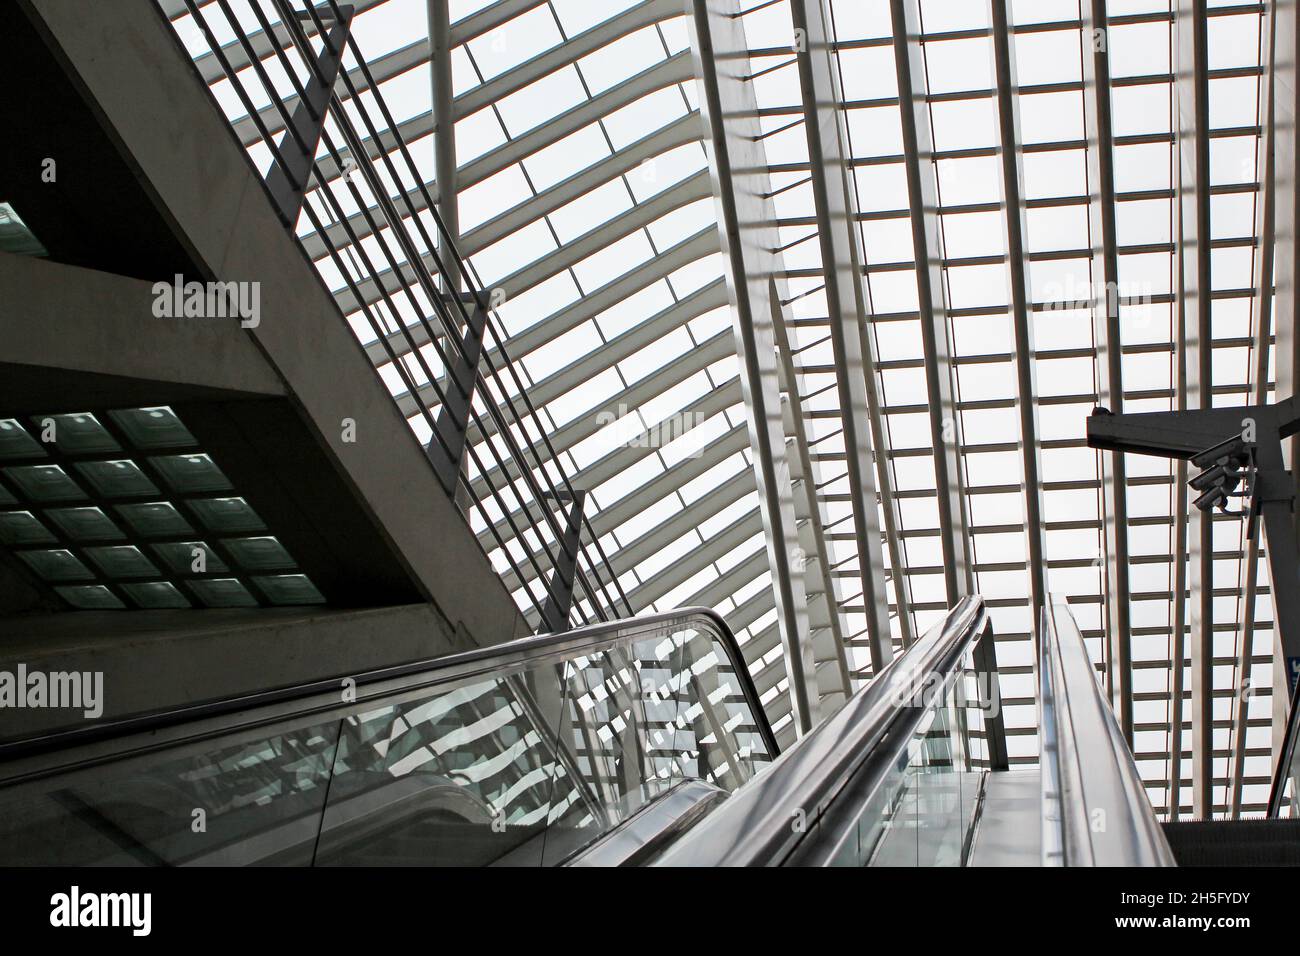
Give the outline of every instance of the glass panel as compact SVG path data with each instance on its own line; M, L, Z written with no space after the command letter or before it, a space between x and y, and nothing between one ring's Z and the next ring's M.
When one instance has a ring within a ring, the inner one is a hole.
M242 539L228 539L223 542L224 547L239 565L253 571L288 569L295 567L293 559L274 536Z
M264 531L265 527L260 518L243 498L216 498L196 500L189 503L206 527L217 533L236 533Z
M306 575L255 576L252 580L273 604L282 605L309 604L323 603L324 599Z
M82 462L75 465L78 472L90 481L100 495L113 498L122 497L136 497L157 495L160 491L143 473L132 460L114 460L112 461Z
M904 753L866 803L857 820L855 831L834 861L837 866L961 866L968 852L985 771L971 756L983 745L974 738L983 734L983 715L970 652L945 688L923 688L918 706L927 708Z
M117 578L157 576L159 570L134 546L86 548L85 552L108 576Z
M563 663L553 662L451 684L345 719L323 824L318 861L325 865L410 864L435 865L539 865L551 814L585 798L575 793L571 775L562 775L553 730L565 689L559 678Z
M52 520L69 536L80 541L118 540L125 536L107 515L97 507L83 507L81 508L65 508L46 510L45 515Z
M961 814L962 773L959 755L960 743L956 740L953 702L950 698L931 711L922 729L918 731L920 761L917 778L918 820L918 864L924 866L960 866L965 828Z
M170 569L177 574L195 574L208 572L227 573L229 568L207 543L202 541L186 541L162 543L153 545L153 549Z
M18 552L18 556L24 561L39 575L47 581L64 581L89 579L94 577L81 561L69 551L62 549L29 551Z
M207 454L192 454L152 458L151 463L155 466L172 489L181 494L226 491L232 487L229 481Z
M183 447L195 444L195 439L171 409L164 406L113 411L108 413L125 433L134 446L145 449Z
M256 731L245 742L200 742L157 755L0 791L0 853L7 865L303 865L311 862L337 734L337 721L285 731ZM205 826L194 826L200 812Z
M23 545L53 543L57 538L29 511L13 511L11 512L0 512L0 541L10 545Z
M191 607L190 603L170 582L123 583L122 588L137 604L146 609L183 608Z
M92 413L79 413L52 415L33 418L31 423L47 438L52 436L59 449L66 454L101 454L121 451L120 447Z
M16 419L0 419L0 459L39 458L47 454L38 441L29 434Z
M530 865L562 861L688 776L689 765L713 769L721 780L768 761L766 750L724 738L703 746L713 728L696 716L703 691L722 707L729 668L716 666L713 686L687 672L726 657L713 650L686 651L692 642L713 645L708 629L604 639L600 649L515 663L483 661L480 669L429 687L388 693L382 700L342 705L337 722L317 715L286 719L272 729L247 728L209 739L191 736L158 754L125 741L122 754L86 773L75 771L0 787L0 864L241 864L252 863ZM165 582L122 585L132 600L146 607L181 606ZM206 833L192 830L196 809L205 813ZM224 582L200 579L186 583L193 588ZM746 709L727 704L733 716Z
M84 499L85 496L74 480L58 465L35 465L33 466L17 466L4 469L4 473L15 482L21 491L35 501L66 501Z
M91 585L89 586L61 586L55 588L56 592L73 606L79 609L119 609L124 607L123 602L104 585Z
M248 607L257 605L256 600L238 580L231 578L220 578L216 579L200 579L188 581L187 585L196 595L202 603L209 607Z
M116 510L128 523L137 534L149 537L157 537L192 533L193 529L172 504L165 502L151 502L149 503L116 505Z
M0 202L0 251L16 254L43 257L48 255L47 251L9 203Z

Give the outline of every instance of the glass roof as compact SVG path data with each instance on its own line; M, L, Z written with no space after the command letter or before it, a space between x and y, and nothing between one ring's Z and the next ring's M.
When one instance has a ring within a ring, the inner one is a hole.
M1096 136L1086 107L1094 35L1077 0L1021 0L1008 4L1019 124L1034 394L1019 393L1003 173L988 5L967 0L906 0L915 14L934 158L906 155L890 0L828 0L835 74L856 220L883 443L882 507L898 517L887 566L894 643L924 631L947 607L927 382L951 374L968 541L977 591L992 605L1013 763L1034 763L1037 746L1020 402L1036 408L1038 434L1031 439L1042 490L1042 529L1049 591L1067 596L1100 666L1108 653L1102 454L1086 447L1084 420L1097 401L1101 370L1091 300L1099 284L1089 149L1113 163L1124 412L1176 408L1177 114L1171 0L1107 0L1104 38L1110 71L1111 136ZM505 0L450 3L450 38L460 247L488 289L502 290L495 318L570 481L588 491L591 522L636 611L702 604L718 608L736 631L779 731L791 733L788 693L731 318L687 19L678 0ZM834 614L854 679L870 676L871 662L825 287L832 263L823 262L790 0L741 0L740 11L779 234L790 368L787 447L807 451L817 513L799 516L816 534L807 591L825 593L814 577L829 570ZM1208 28L1209 148L1214 405L1244 404L1271 384L1255 382L1258 115L1262 5L1210 3ZM1155 807L1169 803L1173 569L1177 485L1171 461L1126 455L1135 755ZM1227 807L1234 719L1248 707L1242 811L1261 811L1268 794L1272 628L1266 571L1260 570L1250 697L1239 695L1244 529L1232 519L1214 522L1214 804ZM428 184L434 185L436 138L425 0L359 0L353 32ZM297 231L420 439L430 430L306 216ZM912 218L935 216L951 361L940 367L924 346ZM272 160L180 0L159 0L261 170ZM523 608L540 583L509 568L484 518L470 520ZM919 163L936 186L938 210L916 210L909 197L908 166ZM542 546L517 540L498 511L495 528L512 551ZM1182 804L1190 806L1191 756L1183 757ZM243 1L231 5L250 34L258 30ZM239 48L214 16L218 42Z

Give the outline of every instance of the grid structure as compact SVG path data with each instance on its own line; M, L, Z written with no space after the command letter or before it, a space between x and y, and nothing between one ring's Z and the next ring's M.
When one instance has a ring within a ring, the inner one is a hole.
M169 407L148 407L0 419L0 542L72 607L79 609L271 607L322 603L320 593L208 454L204 453L176 413Z
M1175 0L827 0L744 0L739 8L779 234L787 451L795 462L807 593L829 603L820 625L837 633L853 680L869 678L882 642L863 599L864 582L888 582L890 647L903 647L967 589L985 595L994 618L1012 763L1036 761L1032 609L1046 591L1067 596L1117 706L1158 812L1191 812L1190 586L1199 600L1203 575L1186 571L1184 474L1165 459L1103 455L1085 447L1084 420L1094 405L1132 412L1269 399L1270 277L1261 253L1261 94L1272 5ZM426 0L359 0L353 30L382 96L486 289L500 290L495 317L565 472L588 496L592 527L636 611L704 603L720 610L735 629L775 725L787 741L794 727L733 334L688 21L682 3L663 0L450 2L446 23L428 22ZM1212 611L1213 812L1260 812L1268 793L1272 629L1266 572L1238 522L1215 518L1206 605ZM428 439L413 397L326 253L336 239L301 221L297 232L418 434ZM271 160L180 0L159 0L260 169ZM536 583L499 559L516 545L504 517L473 526L517 596ZM854 360L833 320L854 282L861 299L862 354ZM860 526L864 488L878 501L883 560L866 568ZM825 209L843 175L854 234L832 236ZM862 376L868 408L845 408L844 376ZM232 3L270 69L274 44ZM842 155L827 154L815 128L838 123ZM1185 328L1211 346L1188 365ZM219 36L236 65L250 61L231 36ZM367 243L367 219L358 208L347 223ZM399 363L412 351L404 335L391 335ZM865 440L872 450L866 471L851 459ZM1257 585L1254 606L1241 598L1248 575ZM277 129L277 112L259 103L260 119ZM490 467L469 477L484 488L494 480ZM325 158L326 179L347 172Z

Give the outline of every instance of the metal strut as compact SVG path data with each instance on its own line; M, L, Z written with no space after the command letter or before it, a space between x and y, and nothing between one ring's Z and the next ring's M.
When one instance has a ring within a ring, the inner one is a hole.
M307 87L291 118L291 123L278 147L278 155L268 172L265 180L278 214L284 224L292 228L296 223L304 202L316 151L320 141L335 83L339 74L355 8L351 5L339 5L340 20L327 7L318 9L317 16L323 21L334 21L334 26L324 38L324 47L316 59L316 69L309 69ZM299 19L305 19L310 14L300 12Z
M577 569L576 557L579 551L586 496L586 490L575 490L572 495L563 490L555 494L547 493L546 497L556 500L569 502L567 521L543 613L543 633L558 633L569 629L569 615L576 581Z

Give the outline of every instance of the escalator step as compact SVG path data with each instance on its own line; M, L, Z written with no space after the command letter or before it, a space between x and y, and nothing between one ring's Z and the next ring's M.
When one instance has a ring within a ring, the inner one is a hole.
M1300 866L1300 820L1246 820L1242 821L1193 821L1162 824L1174 855L1180 866Z

